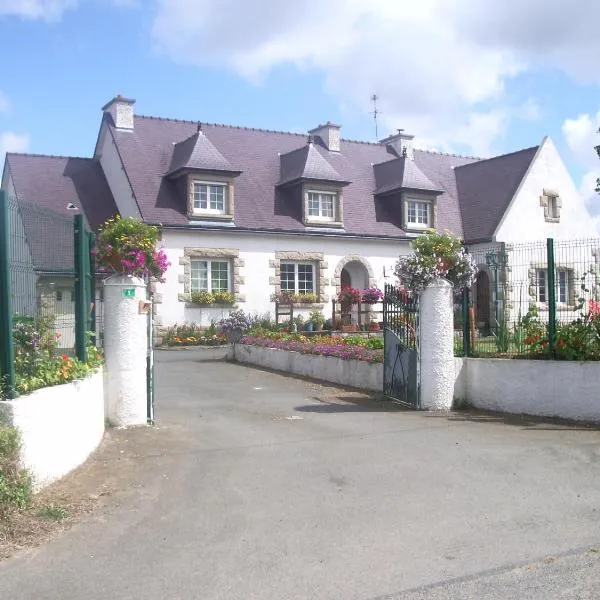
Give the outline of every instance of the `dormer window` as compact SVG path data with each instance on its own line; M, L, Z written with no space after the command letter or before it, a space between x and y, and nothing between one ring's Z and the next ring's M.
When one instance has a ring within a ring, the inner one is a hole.
M307 213L308 217L322 220L335 221L335 207L337 194L332 192L314 191L308 191L308 209Z
M194 213L202 213L225 214L227 202L227 186L223 183L192 181L193 209Z
M432 202L423 200L408 198L405 202L405 221L407 229L425 229L433 227L432 208Z

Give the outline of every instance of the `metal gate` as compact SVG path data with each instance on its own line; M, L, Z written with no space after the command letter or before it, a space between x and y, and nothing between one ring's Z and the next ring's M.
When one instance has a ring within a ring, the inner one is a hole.
M383 303L384 315L384 394L391 399L412 408L420 408L420 374L418 340L418 330L419 308L418 297L386 283Z

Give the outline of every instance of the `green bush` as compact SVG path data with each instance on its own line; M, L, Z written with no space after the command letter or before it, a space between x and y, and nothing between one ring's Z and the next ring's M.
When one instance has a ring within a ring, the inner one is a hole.
M15 511L23 510L29 506L32 493L32 481L29 472L20 467L20 448L21 444L19 432L13 427L0 424L0 520L8 520Z

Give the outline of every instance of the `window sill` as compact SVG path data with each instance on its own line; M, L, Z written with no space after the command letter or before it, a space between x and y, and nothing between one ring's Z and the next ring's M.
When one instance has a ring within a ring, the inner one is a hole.
M279 303L279 307L287 307L291 306L296 309L296 308L319 309L324 309L324 303L320 302L316 302L314 303L299 303L285 304Z
M305 219L304 224L305 226L310 227L336 228L343 228L344 226L343 222L336 221L316 220L309 219Z
M234 215L230 214L223 214L207 212L195 212L188 214L188 219L195 220L201 219L204 220L231 221L234 219Z
M236 306L237 301L229 303L219 303L203 304L186 301L185 306L186 308L215 309L231 308Z

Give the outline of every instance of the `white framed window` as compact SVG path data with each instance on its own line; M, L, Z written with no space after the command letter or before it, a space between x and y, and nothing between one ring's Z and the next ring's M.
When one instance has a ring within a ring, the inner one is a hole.
M307 218L312 219L331 221L335 221L336 213L336 205L337 195L335 192L313 191L307 191Z
M407 199L405 205L405 220L408 228L419 228L424 229L432 226L432 207L431 202L412 199Z
M281 291L299 294L312 294L316 293L315 278L315 273L316 269L314 263L286 262L281 262L280 267L280 277Z
M556 296L556 302L562 304L570 304L571 283L570 270L560 268L556 270L555 280ZM547 303L549 300L548 285L548 273L547 269L537 269L536 276L536 300L540 303Z
M225 214L227 207L227 184L221 183L194 181L192 184L192 208L194 212L220 214Z
M231 291L231 270L230 261L224 260L191 259L190 263L191 271L191 292L203 291L210 292L227 291Z

